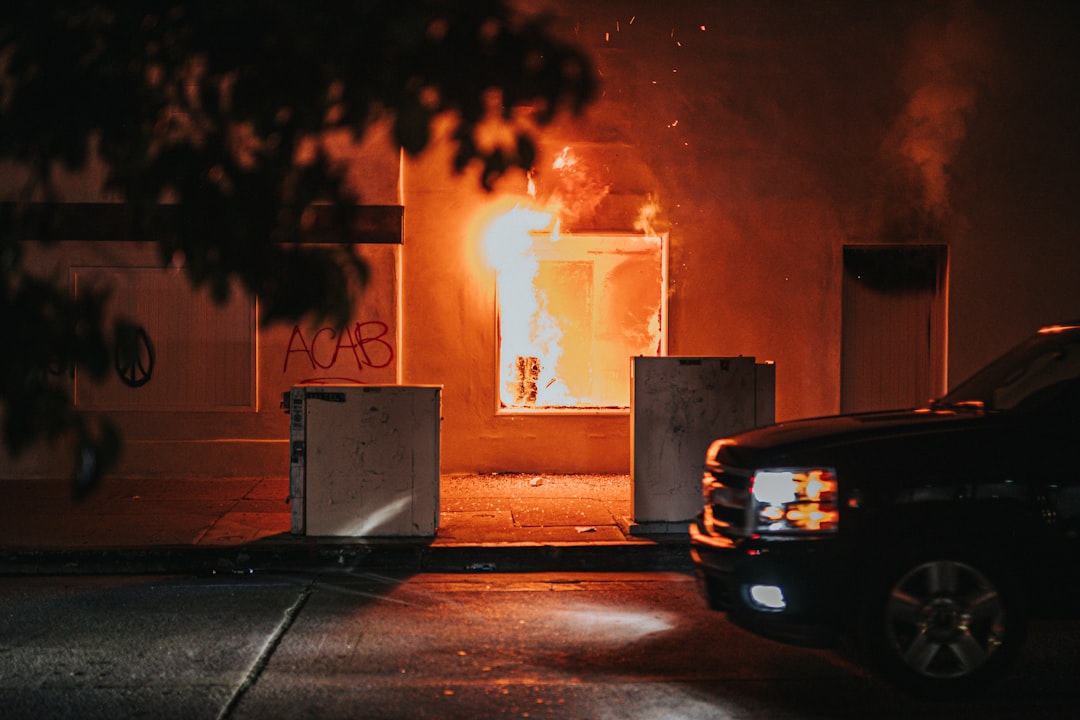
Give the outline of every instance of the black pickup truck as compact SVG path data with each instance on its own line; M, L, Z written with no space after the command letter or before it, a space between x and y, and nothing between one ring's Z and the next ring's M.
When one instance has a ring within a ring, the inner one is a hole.
M1022 644L1029 617L1080 617L1080 322L1046 327L926 408L857 414L785 422L714 441L707 452L703 479L704 509L690 529L692 555L706 602L746 629L784 642L854 648L861 660L904 689L920 696L948 696L971 691L1006 668Z

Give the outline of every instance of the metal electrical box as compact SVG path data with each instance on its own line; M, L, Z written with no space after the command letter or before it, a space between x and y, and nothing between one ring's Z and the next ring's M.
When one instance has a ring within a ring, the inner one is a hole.
M705 453L713 439L774 422L775 413L775 366L771 363L759 363L752 357L634 357L632 361L631 398L631 429L634 532L686 532L687 522L695 517L702 507L701 482Z
M439 501L441 387L388 385L344 386L294 386L289 394L291 532L313 536L377 537L434 536L438 525Z

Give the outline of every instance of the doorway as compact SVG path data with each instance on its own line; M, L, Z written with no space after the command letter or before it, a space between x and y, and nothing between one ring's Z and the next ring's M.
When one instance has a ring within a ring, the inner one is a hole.
M931 399L944 393L946 388L947 248L944 244L846 245L843 250L841 370L841 412L855 412L924 406Z

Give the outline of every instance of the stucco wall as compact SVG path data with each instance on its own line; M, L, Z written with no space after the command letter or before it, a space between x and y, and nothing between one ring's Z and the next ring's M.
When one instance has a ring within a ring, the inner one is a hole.
M676 3L644 8L609 2L554 5L567 36L592 51L603 79L601 95L586 115L546 132L540 175L563 146L569 145L598 183L610 187L610 197L585 224L611 230L631 230L634 220L632 199L653 196L663 209L659 220L670 233L668 348L671 355L749 355L777 362L777 417L787 418L833 411L839 406L839 260L845 222L865 223L866 187L847 175L872 176L883 109L881 69L849 62L853 51L868 59L879 54L885 18L850 26L836 18L821 19L821 32L803 33L804 25L819 14L807 6L793 14L756 3ZM443 468L451 470L628 470L630 453L628 416L496 417L494 410L494 304L491 277L473 274L465 258L477 241L468 224L485 201L470 182L437 181L441 161L431 154L406 170L405 311L406 381L444 383ZM521 181L508 180L508 189L520 191Z
M610 0L593 3L548 2L527 4L554 13L564 34L592 52L603 79L600 97L584 117L547 131L540 171L563 146L571 146L611 194L586 225L628 230L634 219L613 199L655 196L671 238L668 346L671 355L749 355L776 362L776 417L781 420L839 410L842 250L844 243L931 242L950 246L948 377L954 382L1042 323L1080 312L1080 266L1075 248L1076 143L1067 137L1077 127L1075 14L1066 3L670 2L644 5ZM468 181L440 180L437 155L428 155L406 170L405 313L406 381L444 383L443 463L446 470L626 470L629 425L626 417L498 417L494 414L492 281L469 268L469 220L486 199Z
M1080 121L1080 42L1080 7L1073 3L1044 2L1031 4L1001 3L994 6L993 72L985 84L951 173L954 203L966 226L950 239L952 257L949 342L950 385L962 381L986 361L1028 335L1038 325L1080 320L1080 142L1076 139Z

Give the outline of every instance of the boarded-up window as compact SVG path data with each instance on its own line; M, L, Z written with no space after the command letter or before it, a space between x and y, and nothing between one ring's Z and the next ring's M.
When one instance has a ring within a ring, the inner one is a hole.
M187 410L191 411L254 410L256 393L255 310L253 301L238 292L226 305L216 305L206 292L194 291L182 273L155 268L73 267L70 273L75 294L88 287L110 287L109 318L122 317L139 325L137 355L118 358L105 383L96 383L76 376L75 401L80 408L98 410Z

